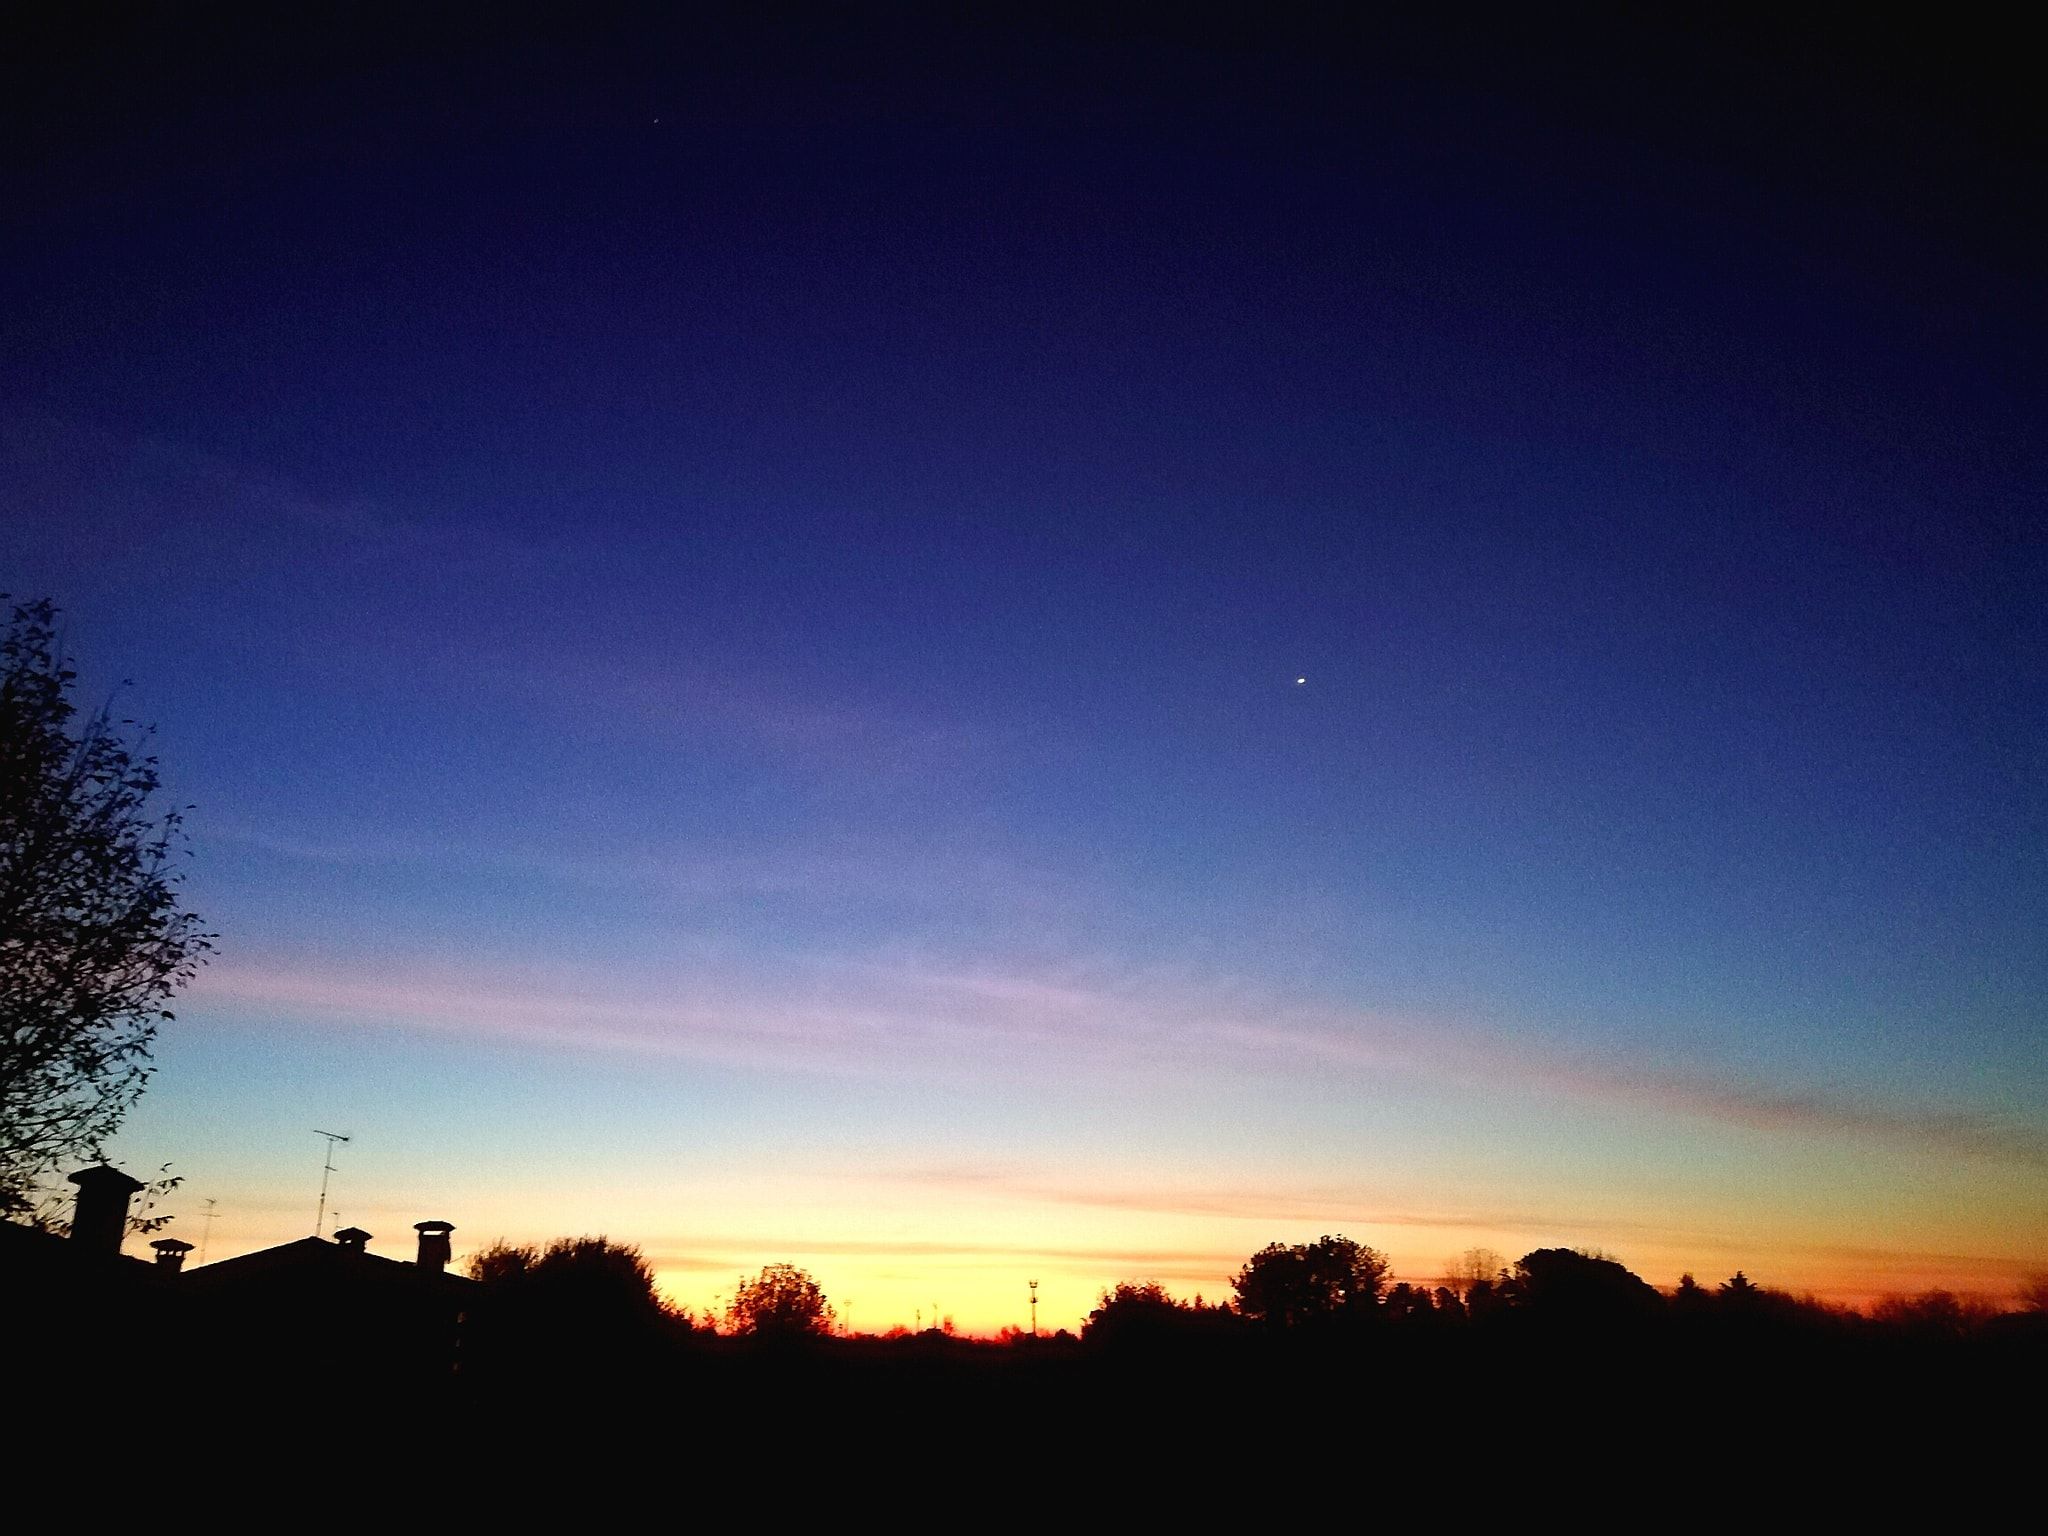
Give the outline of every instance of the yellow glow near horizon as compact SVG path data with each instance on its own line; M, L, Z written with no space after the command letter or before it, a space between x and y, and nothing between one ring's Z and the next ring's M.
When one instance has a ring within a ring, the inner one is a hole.
M968 1334L1029 1325L1029 1279L1041 1280L1041 1328L1076 1327L1110 1284L1155 1280L1177 1295L1227 1299L1231 1275L1260 1247L1338 1232L1386 1251L1398 1277L1429 1282L1463 1249L1599 1248L1660 1287L1688 1272L1710 1285L1741 1269L1758 1283L1852 1303L1939 1286L2003 1299L2048 1258L2040 1169L2024 1127L1984 1129L1849 1098L1795 1097L1553 1052L1458 1022L1312 1011L1218 987L989 968L947 972L905 963L879 975L844 964L755 993L606 1008L540 992L440 990L390 977L333 988L324 976L244 975L252 1023L190 1027L123 1139L135 1168L174 1159L188 1183L163 1207L195 1239L204 1197L219 1200L207 1256L214 1260L309 1234L321 1165L306 1124L341 1124L352 1132L329 1212L377 1235L372 1251L410 1258L414 1221L453 1221L457 1257L492 1243L598 1235L639 1246L676 1301L715 1313L740 1277L776 1261L805 1267L859 1332L949 1317ZM302 1105L246 1093L232 1064L245 1051L325 1094ZM271 1009L318 994L324 1024L274 1036ZM697 1013L745 1026L702 1038ZM380 1022L424 1009L437 1027Z
M701 1316L718 1316L738 1280L773 1262L795 1263L819 1280L844 1327L871 1334L950 1318L959 1333L982 1336L1030 1325L1028 1280L1040 1280L1040 1330L1078 1329L1104 1289L1120 1281L1156 1281L1181 1298L1229 1299L1231 1274L1264 1244L1340 1232L1386 1251L1397 1279L1435 1284L1451 1257L1476 1246L1513 1258L1538 1246L1581 1246L1608 1252L1661 1288L1688 1271L1710 1286L1741 1268L1758 1283L1852 1305L1937 1287L2005 1302L2040 1258L2039 1234L1983 1229L1942 1250L1815 1231L1790 1237L1760 1229L1750 1238L1711 1233L1631 1232L1628 1218L1548 1227L1537 1221L1500 1224L1412 1213L1392 1222L1327 1216L1274 1220L1212 1192L1177 1200L1170 1190L1064 1199L1048 1192L973 1185L969 1190L878 1181L826 1191L779 1179L686 1201L654 1200L581 1211L555 1191L532 1201L485 1200L458 1225L457 1262L498 1238L528 1243L593 1232L642 1247L666 1295ZM209 1240L209 1261L309 1235L312 1212L260 1210L225 1202ZM435 1213L356 1200L342 1218L379 1234L371 1250L401 1259L413 1256L412 1222ZM677 1204L692 1206L690 1225L676 1225Z

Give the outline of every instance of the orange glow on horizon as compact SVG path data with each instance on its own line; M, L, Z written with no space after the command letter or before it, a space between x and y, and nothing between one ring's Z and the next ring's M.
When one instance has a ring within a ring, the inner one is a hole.
M802 1239L790 1230L774 1241L738 1235L698 1241L642 1235L622 1224L608 1225L603 1235L642 1247L667 1298L702 1318L719 1316L737 1281L771 1262L793 1262L820 1281L844 1331L876 1335L950 1319L960 1336L985 1337L1030 1326L1028 1279L1039 1279L1039 1331L1078 1330L1104 1290L1121 1281L1156 1282L1181 1300L1229 1301L1232 1274L1267 1241L1301 1241L1334 1230L1380 1247L1393 1261L1393 1280L1435 1286L1449 1258L1471 1247L1491 1248L1510 1261L1537 1246L1598 1248L1667 1292L1686 1271L1710 1289L1740 1269L1759 1285L1861 1309L1886 1296L1944 1289L2009 1305L2026 1275L2044 1267L2034 1255L1997 1241L1980 1254L1820 1244L1744 1244L1734 1240L1619 1244L1588 1234L1553 1233L1539 1238L1507 1228L1427 1226L1428 1239L1417 1240L1416 1227L1377 1227L1369 1223L1262 1223L1249 1216L1175 1221L1181 1247L1105 1242L1099 1213L1090 1213L1068 1230L1038 1227L1036 1241L970 1243L931 1239ZM309 1235L312 1214L240 1211L225 1204L208 1240L208 1262ZM341 1220L402 1237L372 1241L372 1249L394 1258L412 1257L411 1210L373 1209L357 1201ZM456 1264L497 1238L533 1243L580 1233L572 1222L558 1227L469 1228L458 1237Z

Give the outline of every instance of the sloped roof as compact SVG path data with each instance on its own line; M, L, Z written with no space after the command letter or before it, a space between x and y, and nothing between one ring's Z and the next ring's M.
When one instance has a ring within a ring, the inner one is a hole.
M189 1272L187 1283L200 1290L310 1286L326 1289L355 1289L453 1294L475 1287L476 1281L340 1245L320 1237L309 1237L209 1264Z

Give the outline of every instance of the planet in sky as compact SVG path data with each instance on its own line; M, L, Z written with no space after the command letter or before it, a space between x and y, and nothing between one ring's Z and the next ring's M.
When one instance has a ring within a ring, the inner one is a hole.
M1485 1253L1597 1247L1656 1287L1733 1277L1854 1306L1937 1287L2003 1304L2048 1256L2048 551L2035 488L2048 482L2048 312L2022 210L2044 190L2020 66L1973 28L1776 26L1465 24L1417 14L1214 29L1197 14L919 26L555 7L529 25L384 27L252 6L266 20L107 28L58 18L0 51L0 257L0 590L60 608L82 701L155 723L167 801L190 806L186 896L220 944L168 1017L110 1158L184 1178L158 1209L214 1263L303 1238L323 1217L321 1125L351 1134L326 1198L393 1253L426 1216L456 1223L455 1254L591 1233L638 1245L670 1299L706 1314L766 1264L796 1263L863 1327L1076 1328L1120 1281L1222 1298L1251 1254L1343 1233L1429 1291ZM1301 717L1265 698L1264 665L1297 650L1340 679Z

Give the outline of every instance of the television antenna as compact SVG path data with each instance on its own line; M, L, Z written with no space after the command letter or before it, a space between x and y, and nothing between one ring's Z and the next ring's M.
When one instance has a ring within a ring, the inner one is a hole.
M1028 1282L1030 1294L1030 1306L1031 1322L1030 1333L1033 1338L1037 1337L1038 1331L1037 1314L1039 1281L1031 1278Z
M316 1220L315 1238L323 1234L330 1175L335 1171L332 1159L337 1144L347 1144L352 1139L347 1135L316 1129L312 1133L327 1138L327 1144L323 1165L323 1174Z
M216 1214L217 1199L209 1198L204 1200L205 1209L202 1230L202 1240L200 1245L198 1264L203 1265L206 1261L207 1244L210 1238L210 1229Z

